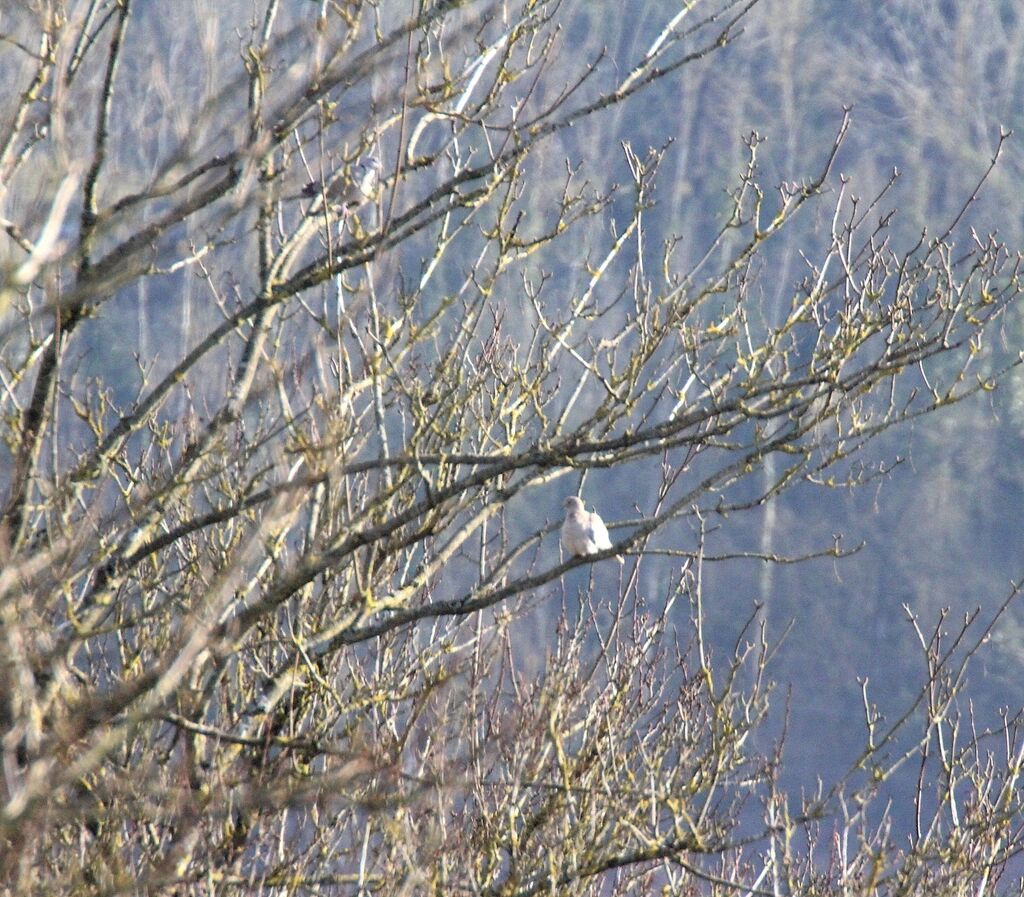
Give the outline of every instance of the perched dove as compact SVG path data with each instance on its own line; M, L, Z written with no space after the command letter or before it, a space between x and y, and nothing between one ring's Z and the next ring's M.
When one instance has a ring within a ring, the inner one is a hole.
M363 159L353 168L350 179L339 177L325 184L318 178L306 184L300 195L305 198L315 198L326 192L327 201L333 210L342 214L349 214L373 198L376 194L381 164L377 159Z
M570 496L565 501L566 516L561 529L561 546L571 556L584 556L596 553L613 547L606 527L600 516L596 513L587 512L581 499L575 496Z

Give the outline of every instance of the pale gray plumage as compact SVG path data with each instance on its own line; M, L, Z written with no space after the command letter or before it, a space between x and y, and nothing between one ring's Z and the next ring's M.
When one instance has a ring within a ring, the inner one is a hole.
M609 549L612 545L604 522L596 512L587 512L581 499L575 496L569 496L563 504L567 515L562 525L560 538L563 549L571 556L585 556Z
M381 166L380 162L374 159L361 160L353 169L350 178L338 177L325 185L321 180L316 179L306 184L301 193L302 197L314 199L325 194L329 205L335 210L343 214L349 214L376 196Z

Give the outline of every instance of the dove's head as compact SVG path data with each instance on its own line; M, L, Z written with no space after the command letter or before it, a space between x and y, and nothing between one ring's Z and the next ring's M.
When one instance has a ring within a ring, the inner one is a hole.
M582 512L584 509L584 505L581 499L576 496L569 496L564 501L563 506L569 514L574 514Z

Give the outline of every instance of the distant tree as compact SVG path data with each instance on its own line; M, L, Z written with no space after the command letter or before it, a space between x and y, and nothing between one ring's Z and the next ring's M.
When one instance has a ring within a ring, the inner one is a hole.
M0 295L0 489L0 885L7 894L639 894L988 894L1022 845L1019 776L1024 757L1017 716L987 727L960 708L965 668L995 621L917 622L924 675L904 718L883 722L864 687L865 748L846 777L795 800L777 786L784 750L766 732L774 635L752 614L729 656L715 656L702 630L708 534L797 484L858 485L885 472L864 462L863 446L885 430L996 386L985 337L1019 295L1018 259L992 236L952 249L958 221L904 250L890 244L885 195L859 202L831 172L849 121L810 177L769 191L760 183L754 134L716 235L684 262L673 239L652 246L648 226L663 149L616 148L629 181L609 190L585 178L612 158L566 136L636 103L648 87L730 44L755 3L688 4L666 16L631 58L573 58L567 3L265 3L248 27L232 30L248 5L203 4L169 36L163 5L120 0L30 4L2 20L7 94L0 145L5 237ZM805 208L830 203L831 225L820 244L802 246L804 276L783 309L768 308L771 251ZM610 525L612 549L563 560L557 551L561 503L580 489ZM900 766L919 765L915 831L898 837L878 793ZM562 592L563 609L546 642L525 644L524 617ZM598 491L601 484L635 501L629 519ZM578 603L565 583L590 580ZM583 158L555 154L559 139ZM829 538L819 554L844 554Z

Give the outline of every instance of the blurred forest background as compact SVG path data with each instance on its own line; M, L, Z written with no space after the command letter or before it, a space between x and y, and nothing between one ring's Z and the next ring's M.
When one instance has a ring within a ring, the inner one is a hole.
M664 149L644 223L648 248L674 240L673 261L686 270L699 261L731 213L730 190L748 160L744 139L757 131L761 184L805 183L821 172L848 108L852 119L820 201L758 256L756 290L766 318L782 317L811 271L807 258L827 247L834 199L845 177L848 194L871 200L898 174L875 217L894 209L887 238L898 253L953 223L990 165L1003 129L1016 131L956 231L957 248L994 230L1012 251L1024 245L1024 10L1016 0L892 0L761 0L741 20L728 43L620 104L555 133L526 158L518 209L542 222L572 167L596 194L632 180L625 144L638 156ZM778 688L770 726L756 735L763 750L786 727L782 787L796 795L845 772L863 747L862 687L887 717L908 707L926 674L922 650L903 605L928 628L948 607L952 626L979 607L990 618L1024 572L1024 530L1018 520L1024 493L1024 380L1011 374L997 388L885 433L868 445L860 462L890 471L855 489L795 485L761 508L712 525L704 549L709 556L748 552L793 558L831 548L837 535L850 556L779 565L745 558L706 564L703 583L705 634L714 652L726 657L757 604L771 640L785 635L767 670ZM106 202L146 189L187 141L196 157L228 146L249 125L229 101L219 107L210 97L245 95L248 37L260 29L263 5L239 0L136 0L118 73L103 186ZM156 382L224 319L224 309L257 292L251 215L214 228L210 218L176 236L178 247L216 235L220 260L211 292L202 260L176 267L157 254L164 274L113 284L102 311L81 323L62 363L65 370L107 385L111 407L128 407L145 382ZM674 0L566 2L558 12L563 31L531 99L548 102L592 59L622 79L684 5ZM584 290L610 236L632 214L635 196L620 190L603 213L577 221L573 237L543 246L528 262L550 297ZM543 666L558 613L588 589L607 614L617 601L617 565L604 561L539 588L510 634L524 668ZM382 154L385 177L394 170L395 146L378 146L364 124L394 116L395 66L361 82L330 115L339 123L346 144L308 140L308 174L329 173L341 154ZM968 690L978 717L990 720L1022 703L1024 606L1012 605L969 672ZM650 478L609 468L587 472L582 494L620 537L655 499L658 459L652 459ZM283 0L267 62L281 77L319 53L317 15L333 16L350 5ZM63 173L51 158L36 169L22 169L1 203L5 221L44 220ZM507 507L509 543L561 520L561 502L580 482L576 474ZM26 58L12 38L25 42L38 4L0 0L0 78L24 91ZM228 361L210 358L186 391L171 396L165 413L200 426L215 413ZM378 282L398 291L415 282L437 236L426 228L380 264ZM526 347L536 335L531 299L506 283L496 306L502 340ZM986 338L985 371L1011 364L1024 342L1021 312L1015 307ZM658 603L680 562L652 552L636 589ZM911 828L916 766L889 782L897 828ZM673 522L652 537L653 550L692 540L694 521ZM460 287L459 259L439 263L431 287L437 296ZM750 498L780 473L772 459L733 496ZM0 485L9 486L18 447L0 448ZM300 337L276 349L282 367L304 355ZM617 318L592 321L592 340L614 339ZM281 191L298 191L306 179L297 162ZM22 348L4 317L7 363ZM78 214L73 202L62 239L72 241ZM727 234L717 253L726 258L742 236ZM118 16L116 4L94 4L98 16ZM385 188L375 215L389 216ZM165 210L157 200L145 214L155 219ZM377 13L378 34L395 26ZM420 135L424 154L432 149L430 131ZM329 278L304 295L331 290Z
M1012 3L795 2L761 6L746 23L745 36L704 72L689 71L679 88L647 97L650 112L624 122L615 136L638 143L638 128L654 143L662 126L676 141L659 185L666 227L688 235L682 246L696 246L720 198L726 171L737 164L737 135L754 128L767 138L761 158L772 182L798 178L828 147L839 108L853 107L853 128L836 164L858 194L871 197L897 169L901 175L888 204L898 209L893 230L909 245L922 229L953 218L991 158L1001 126L1017 132L969 219L983 233L995 228L1011 247L1024 246L1024 218L1017 200L1024 171L1021 119L1024 84L1024 11ZM772 668L777 682L793 690L787 747L789 785L809 787L818 774L827 778L857 753L859 679L868 679L871 696L889 717L906 703L922 670L922 654L901 605L929 620L947 607L954 619L981 607L992 613L1023 574L1024 530L1014 522L1023 491L1015 460L1021 452L1024 383L1016 376L989 395L888 434L868 450L878 460L904 459L889 478L857 491L795 489L727 535L729 547L794 554L811 549L835 533L865 548L851 559L779 567L749 563L713 568L707 612L725 641L753 601L763 602L774 631L794 624ZM1022 608L1000 623L993 645L971 674L972 694L988 713L1020 703ZM769 303L786 303L795 281L806 274L798 251L814 238L810 229L779 249L765 287ZM1019 315L1008 320L998 351L1015 356L1022 344ZM644 41L639 30L621 40Z
M995 229L1011 248L1024 245L1024 216L1018 199L1024 174L1021 116L1024 109L1024 11L1012 2L886 3L789 0L759 5L744 22L742 37L707 64L688 67L678 81L659 84L616 119L566 133L545 159L554 168L566 159L606 159L602 167L587 167L587 178L629 179L617 143L626 140L637 149L673 142L662 166L648 226L659 236L680 235L677 254L698 257L729 210L724 188L744 159L741 137L754 130L766 138L759 157L767 184L806 178L829 150L843 107L851 107L853 126L835 164L857 196L873 197L898 170L899 178L882 207L896 209L894 245L912 246L923 229L943 226L956 216L992 158L1001 127L1017 131L967 219L981 233ZM778 566L743 560L712 566L708 572L706 609L713 641L726 651L755 603L761 603L776 637L792 625L771 667L773 678L790 693L784 781L797 791L845 770L861 749L861 680L868 679L870 696L889 719L907 705L924 670L922 652L902 605L925 621L948 609L954 620L981 608L992 614L1023 574L1024 529L1015 523L1024 483L1016 469L1024 432L1024 381L1012 376L995 392L888 433L867 449L875 463L902 461L886 478L854 490L792 489L754 516L734 520L710 541L711 552L770 551L791 557L823 548L841 533L844 547L865 546L851 558ZM613 58L627 58L648 48L672 3L638 3L627 19L610 16L596 3L572 11L568 40L583 56L607 45ZM1015 607L971 674L971 693L984 717L1019 705L1024 608ZM808 274L800 253L826 239L829 209L824 207L773 248L763 287L769 307L786 308L797 282ZM613 470L593 475L589 492L606 520L628 517L643 483L618 478ZM909 827L915 770L910 770L895 791L898 818ZM1003 357L1016 355L1023 343L1018 314L1007 321L998 349ZM549 608L538 612L538 632L550 621Z

